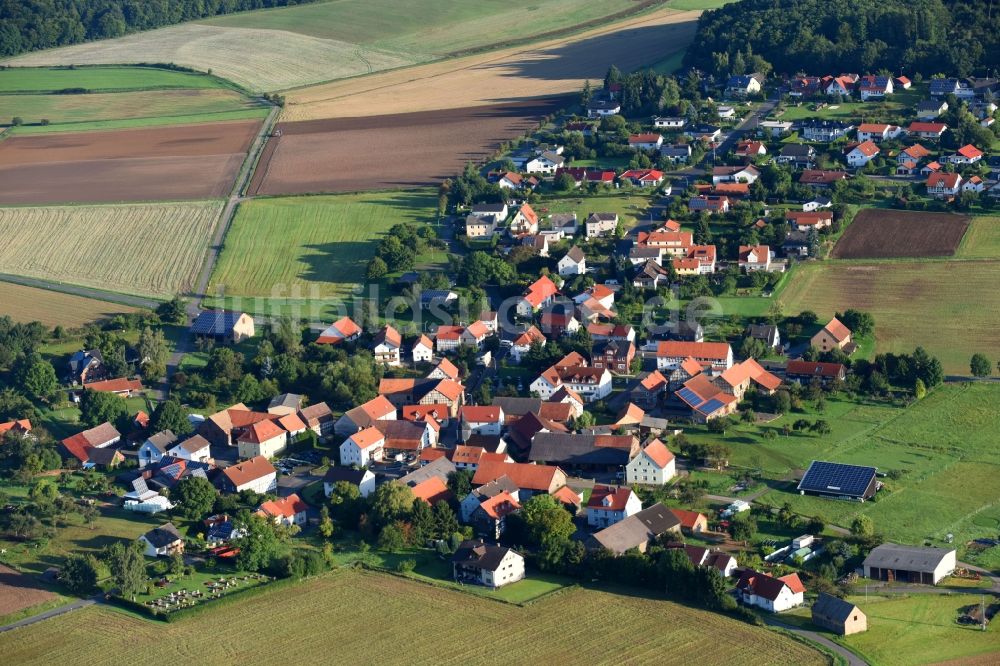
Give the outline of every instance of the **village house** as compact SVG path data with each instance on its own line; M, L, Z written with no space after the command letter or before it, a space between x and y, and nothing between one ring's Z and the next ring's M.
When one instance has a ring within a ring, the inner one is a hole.
M676 519L670 511L660 503L657 503L590 535L586 542L587 548L591 550L604 549L616 556L620 556L635 548L640 552L646 552L649 544L666 534L679 532L679 526Z
M412 359L414 364L421 363L430 363L433 359L433 344L429 338L422 333L413 346L411 351Z
M664 444L658 439L654 439L645 446L626 466L626 483L630 485L638 484L647 485L663 485L676 475L676 462L674 456Z
M90 461L93 450L107 448L121 441L121 434L109 423L105 423L93 428L89 429L65 439L61 441L62 448L80 462L84 468L94 467L96 463Z
M865 75L860 78L856 84L856 86L860 93L861 101L878 100L883 99L894 92L894 85L893 80L890 76L876 75Z
M867 617L856 605L821 591L810 610L813 624L839 635L846 636L861 633L867 630Z
M139 394L145 389L140 380L136 379L118 378L90 382L83 385L83 389L98 392L110 393L125 398L134 396Z
M784 144L776 158L777 163L790 165L794 168L808 168L814 165L816 156L816 152L814 148L807 144Z
M660 149L660 156L673 164L686 164L690 159L692 152L690 144L669 144L663 145Z
M760 176L760 171L754 165L744 165L740 166L719 166L713 167L712 174L712 184L715 185L726 182L731 182L753 184Z
M525 203L516 212L509 225L509 233L515 237L532 234L537 234L539 229L539 218L537 214L529 204Z
M511 342L510 354L515 364L519 364L523 356L529 352L532 345L536 343L544 347L547 341L545 336L536 326L532 325Z
M724 214L729 212L730 206L728 197L724 196L716 196L698 195L690 198L688 202L688 209L692 212L696 212L705 211L711 214Z
M887 140L898 138L902 133L901 127L882 123L861 123L857 129L857 140L859 143L870 142L877 144Z
M595 485L586 506L587 522L590 527L605 528L639 512L642 508L642 503L638 496L628 487L616 487L604 485Z
M525 576L524 557L510 548L487 544L480 539L463 541L452 557L453 577L456 582L463 584L477 584L494 589L522 580Z
M300 409L298 413L299 417L306 426L322 439L328 438L333 434L336 423L331 410L325 402L320 402Z
M903 149L897 154L897 166L896 171L897 175L911 175L916 172L922 160L930 155L930 151L918 143Z
M491 219L497 222L502 222L508 217L509 213L508 207L506 203L501 202L499 203L483 203L473 204L470 210L471 216L483 219Z
M707 364L716 369L725 370L733 366L733 354L731 346L724 342L696 342L674 341L661 341L657 343L656 356L658 370L673 370L680 366L682 362L689 358L699 363Z
M761 85L763 77L757 73L750 75L734 75L730 77L726 84L726 96L745 97L760 93L762 89Z
M985 189L985 182L978 176L971 176L962 186L962 191L965 192L982 193Z
M786 211L785 218L791 225L794 231L807 231L812 229L819 230L825 227L831 227L833 220L833 212L829 210L808 212L802 211Z
M472 480L472 485L476 487L483 486L504 476L508 477L518 490L519 501L525 501L535 494L552 494L567 484L567 475L562 469L556 466L521 463L493 462L493 461L479 463Z
M685 534L697 536L708 530L707 516L699 512L684 510L682 509L670 508L671 513L678 519L681 530Z
M337 435L345 437L371 426L375 421L396 419L396 407L383 396L380 395L346 412L335 422L334 431Z
M744 604L758 607L773 613L781 612L803 604L805 589L797 574L793 573L779 578L751 570L746 570L741 576L736 587L739 599Z
M178 441L178 437L170 430L166 430L157 433L147 438L140 446L137 453L138 465L142 468L159 463L167 454L167 451Z
M222 492L237 493L247 489L260 494L273 493L277 488L276 476L278 472L266 458L260 456L222 469L217 481Z
M505 172L500 177L497 182L500 187L506 189L521 190L535 187L538 183L537 179L533 177L525 177L515 172Z
M261 504L256 514L272 521L277 525L287 527L297 526L301 527L307 523L308 517L308 504L293 492L291 495L279 499L266 501Z
M628 141L629 147L635 150L657 150L662 146L663 140L662 134L654 133L644 133L629 136Z
M519 316L526 317L530 317L533 313L550 304L558 293L558 288L548 276L542 276L529 286L517 303L516 307L516 311Z
M142 544L145 557L171 556L175 553L183 553L184 549L183 537L174 525L168 522L141 535L137 540Z
M581 396L589 403L608 397L612 388L612 375L607 369L590 367L587 361L578 353L572 352L540 374L538 378L531 383L530 390L537 393L543 400L547 400L560 388L565 386Z
M359 469L341 466L330 466L324 477L324 495L329 498L338 482L345 482L359 489L361 497L366 498L376 489L376 476L372 471L366 468Z
M208 338L220 342L227 342L238 343L255 335L255 328L253 318L245 313L218 310L202 311L191 325L190 332L198 338Z
M727 553L698 546L686 545L682 547L694 567L700 567L713 568L719 571L723 577L728 579L734 572L737 567L737 560L731 555Z
M742 246L739 247L739 255L738 264L740 269L748 273L756 271L769 271L771 267L771 258L772 254L768 245Z
M378 428L372 426L348 437L340 446L340 465L349 466L355 465L362 468L367 467L373 462L380 462L384 459L385 437Z
M819 331L810 339L810 345L821 352L826 352L838 349L843 351L848 354L852 353L856 347L852 340L852 331L836 318L833 319Z
M597 118L619 114L621 110L620 104L616 101L612 99L594 98L587 106L587 113L589 118Z
M302 401L302 395L291 393L283 393L272 398L269 402L267 409L267 413L272 415L281 416L292 414L296 414L301 407Z
M550 215L548 219L553 231L561 232L565 238L571 238L576 235L578 228L578 218L575 212L569 213L557 213Z
M447 308L458 301L458 294L450 290L427 289L420 292L420 306L422 309L443 308Z
M459 511L460 521L464 524L470 524L477 510L484 501L502 495L516 502L519 498L519 490L515 483L507 476L502 476L497 479L473 489L459 502Z
M212 459L210 448L210 442L200 435L194 435L175 445L167 451L167 456L177 459L184 460L191 462L210 463Z
M321 332L315 344L331 344L331 345L355 341L360 337L362 330L353 320L345 316L335 322Z
M465 230L466 236L470 239L489 238L495 235L498 231L498 224L496 218L492 216L480 216L468 215L465 221Z
M631 341L611 340L593 345L592 366L596 368L606 368L614 374L631 374L631 365L636 353L636 346Z
M20 419L1 423L0 424L0 440L9 433L14 433L22 435L26 435L32 431L32 425L29 419Z
M585 222L585 234L587 238L592 238L606 236L615 232L619 223L619 219L617 213L609 213L597 212L589 215Z
M499 436L502 432L505 419L502 408L498 406L464 406L459 410L460 422L460 441L465 441L473 434L478 435Z
M401 358L400 353L402 345L402 337L398 330L391 326L387 325L377 332L373 339L373 351L376 363L381 363L388 366L397 366L401 365Z
M778 349L781 345L781 337L777 326L770 324L750 324L747 329L746 334L748 338L760 340L765 344L767 349Z
M808 384L817 379L824 385L832 382L846 380L846 369L843 364L837 363L816 362L801 360L789 360L786 366L785 375L786 381Z
M767 154L767 148L762 142L754 140L745 140L738 143L734 152L735 156L747 158L751 159L757 157L762 156Z
M521 506L515 497L508 492L504 491L490 497L486 497L474 508L468 521L473 527L477 534L497 541L505 533L507 516L520 510Z
M237 436L238 455L242 459L255 458L259 456L270 459L285 449L288 443L288 433L274 421L264 420L253 424L242 430Z
M834 96L849 97L854 89L859 77L857 74L841 74L840 76L834 77L829 77L823 92L827 95Z
M658 129L682 130L686 124L686 119L681 117L654 117L653 122L653 126Z
M813 120L803 124L800 131L802 138L807 141L823 143L829 143L847 135L856 128L851 123L828 120Z
M907 131L911 136L915 136L919 138L931 140L940 140L944 133L948 128L945 123L935 122L923 122L915 121L908 126Z
M852 167L862 167L879 155L880 150L874 142L867 140L849 149L846 153L847 164Z
M99 349L81 350L73 353L68 363L69 369L69 380L73 383L85 384L99 379L105 376L107 372L103 363L103 357Z
M661 397L669 386L669 382L666 377L657 370L655 370L642 376L632 389L630 393L630 398L632 402L645 409L651 409L656 407L659 403Z
M805 169L800 176L798 182L813 188L822 189L829 188L836 182L848 179L848 173L844 171L834 170L823 170Z
M584 253L578 246L574 245L559 261L557 265L558 274L562 277L567 277L584 274L586 271L586 259Z
M985 154L972 144L966 144L957 150L956 153L947 158L952 164L961 165L971 165L980 161Z
M530 174L554 174L558 168L562 167L565 163L565 158L562 156L550 151L546 151L534 157L525 162L524 171Z
M658 260L651 259L647 259L640 269L638 270L633 278L633 286L642 289L656 289L661 286L666 285L669 281L669 272L658 263ZM648 250L659 251L654 248L633 248L633 251L638 250Z
M532 436L527 460L534 463L564 466L568 468L603 471L620 470L639 451L637 439L631 435L592 434L557 432L538 432Z
M917 107L917 117L923 121L931 121L938 117L947 111L949 107L947 101L940 99L929 99L920 102Z
M622 181L627 181L637 187L655 187L660 185L664 179L664 172L654 169L632 169L622 173L618 178ZM671 192L671 188L668 184L664 189L664 194L669 196Z
M758 135L763 136L769 136L772 138L778 138L792 131L794 124L790 121L784 121L766 120L758 123Z

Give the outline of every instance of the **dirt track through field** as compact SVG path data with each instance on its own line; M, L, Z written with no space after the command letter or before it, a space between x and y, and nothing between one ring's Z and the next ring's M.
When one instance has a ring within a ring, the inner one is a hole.
M290 91L285 95L288 105L283 115L284 120L300 120L402 113L523 101L580 91L585 80L600 81L612 63L625 71L656 63L684 49L693 36L699 12L665 9L569 37L551 40L538 45L491 52Z
M970 224L969 216L946 213L932 213L876 209L861 210L835 246L832 257L842 259L863 259L953 256Z
M460 172L467 161L478 162L492 153L501 142L520 135L536 126L541 118L564 105L565 97L532 102L406 114L282 123L282 137L270 139L258 166L249 192L253 194L296 194L320 192L345 192L433 185Z
M216 198L227 194L261 123L254 120L152 128L15 137L0 142L0 204L31 204L77 202L102 202Z

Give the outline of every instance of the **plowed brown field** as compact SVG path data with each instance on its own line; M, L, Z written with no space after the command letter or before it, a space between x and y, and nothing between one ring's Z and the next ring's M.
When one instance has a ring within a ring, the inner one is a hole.
M832 257L842 259L862 259L953 256L959 245L970 223L970 217L946 213L930 213L877 209L867 209L859 212L833 249Z
M565 97L548 100L428 112L283 123L281 138L271 138L257 167L250 190L252 194L297 194L323 192L345 192L433 185L460 172L467 161L479 162L494 151L499 143L520 135L537 125L540 119L566 103Z
M32 576L27 575L0 564L0 616L8 615L57 598L56 595L40 587Z
M182 126L15 137L0 142L0 204L27 204L218 198L228 193L248 149L260 125L260 121L236 121Z

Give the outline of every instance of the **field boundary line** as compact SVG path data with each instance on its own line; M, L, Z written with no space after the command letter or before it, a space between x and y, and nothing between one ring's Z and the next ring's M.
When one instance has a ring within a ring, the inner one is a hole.
M100 301L144 309L155 309L162 301L151 298L115 292L105 291L89 287L31 277L0 273L0 281L9 283L82 297Z

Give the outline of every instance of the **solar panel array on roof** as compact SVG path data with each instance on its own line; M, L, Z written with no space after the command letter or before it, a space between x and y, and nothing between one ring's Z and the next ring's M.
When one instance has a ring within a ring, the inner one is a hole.
M701 412L707 414L711 414L723 406L722 402L716 399L712 399L701 405L697 409Z
M819 493L858 497L864 497L876 473L876 468L870 467L820 461L813 461L798 486L799 490Z
M699 405L703 400L692 390L685 387L677 391L678 395L686 402L692 405Z

